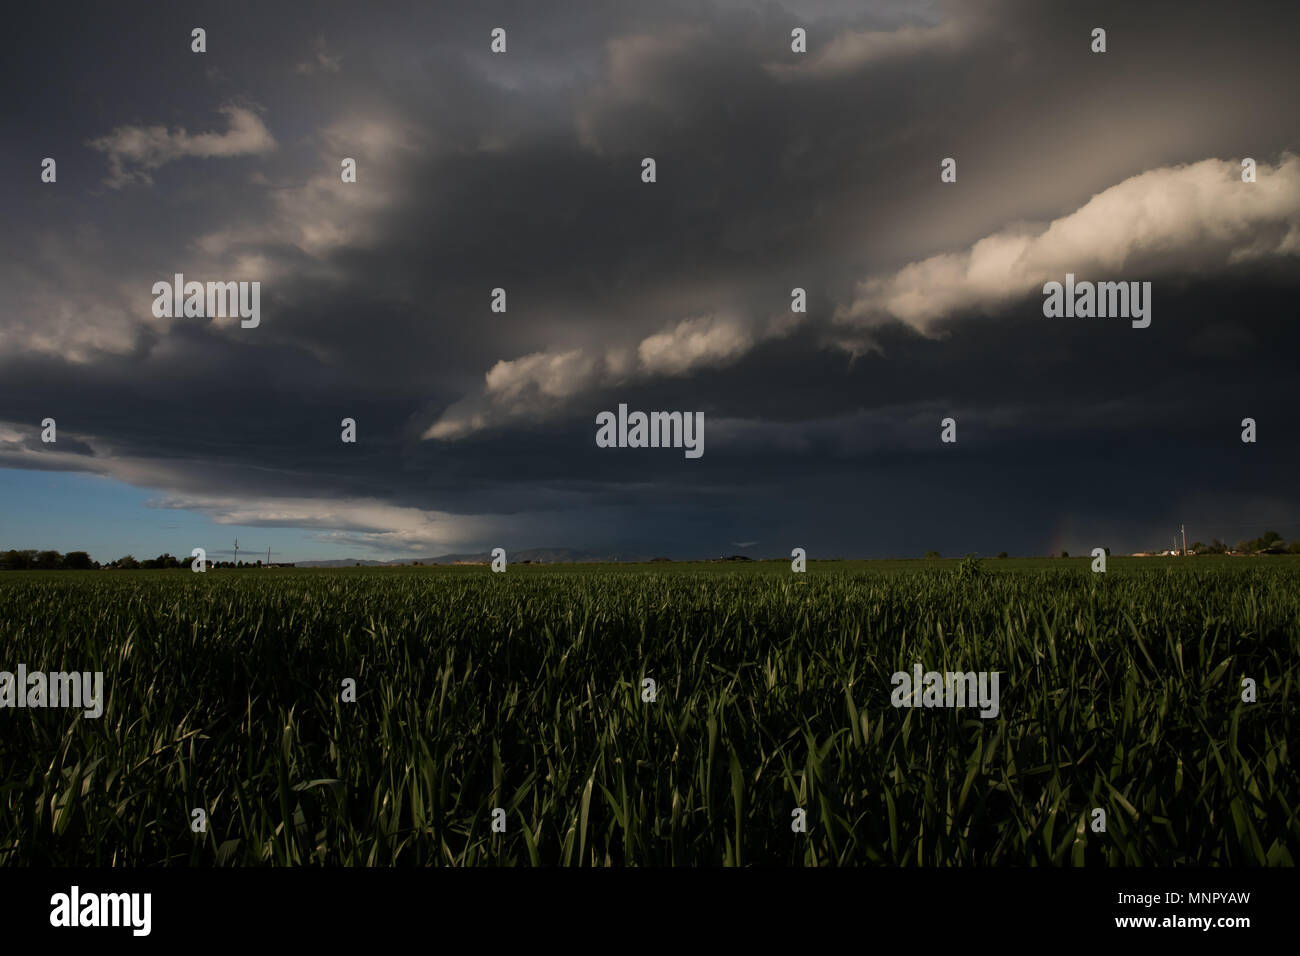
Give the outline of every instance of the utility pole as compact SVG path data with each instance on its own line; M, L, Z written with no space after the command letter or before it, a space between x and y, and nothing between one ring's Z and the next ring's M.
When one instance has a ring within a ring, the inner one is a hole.
M1187 548L1185 530L1185 524L1180 524L1180 529L1182 536L1183 556L1187 556Z
M237 567L238 546L238 542L236 537L234 544L234 559L233 564Z
M267 566L269 567L271 563L271 549L268 545Z

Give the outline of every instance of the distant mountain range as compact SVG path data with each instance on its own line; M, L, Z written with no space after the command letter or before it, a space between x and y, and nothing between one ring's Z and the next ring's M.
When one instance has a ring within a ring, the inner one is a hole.
M653 555L624 552L589 551L564 548L536 548L507 552L508 564L527 562L548 564L569 563L644 563L653 559ZM383 561L356 559L319 560L295 562L297 567L318 567L389 566L407 565L418 561L424 565L442 565L460 563L491 563L490 551L473 553L451 554L425 558L408 558Z

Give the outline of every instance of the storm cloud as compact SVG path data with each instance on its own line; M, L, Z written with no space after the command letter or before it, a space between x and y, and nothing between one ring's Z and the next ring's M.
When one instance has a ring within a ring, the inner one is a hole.
M1296 258L1300 253L1300 130L1294 109L1296 9L1280 2L1059 6L1012 0L953 3L486 3L449 10L416 3L346 4L69 6L72 31L31 10L12 17L25 42L0 69L11 109L1 121L7 217L0 250L0 469L97 474L134 486L152 507L201 515L216 523L299 529L366 558L550 545L709 556L754 541L759 552L859 555L1042 551L1096 541L1121 551L1163 545L1171 522L1205 538L1256 536L1256 522L1300 538L1294 399ZM1152 326L1043 316L1041 286L1065 276L1153 282ZM595 415L618 406L705 413L706 455L595 447ZM180 272L188 281L260 281L261 322L151 314L151 286ZM58 444L39 442L44 417L58 418ZM1259 421L1259 443L1240 442L1240 420ZM207 29L207 53L190 52L192 27ZM945 417L957 419L957 444L939 442ZM357 421L357 443L340 442L342 418ZM507 29L507 52L490 51L492 28ZM1107 53L1089 49L1096 26L1107 29ZM807 53L791 51L792 29L807 30ZM57 181L41 182L43 158L57 160ZM956 159L956 182L940 181L942 159ZM1257 161L1256 182L1241 181L1242 159ZM656 160L656 182L641 181L644 158ZM793 289L805 290L806 312L792 312Z

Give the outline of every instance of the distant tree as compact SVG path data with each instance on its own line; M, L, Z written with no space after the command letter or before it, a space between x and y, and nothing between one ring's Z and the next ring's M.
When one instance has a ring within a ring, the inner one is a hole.
M88 553L83 551L74 551L66 554L64 558L64 567L68 569L77 570L84 570L91 569L93 565Z
M37 553L35 561L32 565L33 569L48 570L56 570L62 568L63 564L63 557L60 552L52 550L45 550Z
M1067 550L1062 550L1061 553L1061 558L1068 558L1069 554Z
M256 560L256 566L260 568L262 567L263 563L261 559Z
M931 550L926 552L925 557L927 559L937 559L941 558L940 552L936 550Z
M131 555L127 555L118 559L114 562L114 566L121 569L138 569L140 566L139 562Z
M1002 551L996 556L1000 559L1004 559L1008 558L1008 554L1006 551Z
M1204 543L1196 540L1190 547L1190 552L1194 554L1206 553L1208 549Z
M1235 551L1244 553L1255 550L1253 541L1243 539L1237 543L1234 549Z
M1215 554L1223 554L1228 550L1228 546L1216 537L1211 543L1209 547L1209 552Z
M26 552L15 550L11 550L0 553L0 569L7 570L23 570L30 567L30 559Z
M1295 540L1290 543L1288 550L1292 554L1300 554L1300 540Z

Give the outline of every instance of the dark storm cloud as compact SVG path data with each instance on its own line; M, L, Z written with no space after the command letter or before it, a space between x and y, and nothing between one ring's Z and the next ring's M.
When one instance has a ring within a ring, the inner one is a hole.
M507 533L517 545L616 544L704 554L733 540L797 538L806 546L856 553L987 547L1041 548L1062 515L1109 523L1141 544L1187 500L1286 503L1296 435L1284 393L1297 345L1286 216L1257 260L1228 263L1210 235L1180 234L1154 276L1156 287L1153 325L1043 319L1040 296L1018 292L946 310L922 335L890 313L868 327L844 319L869 279L888 284L907 264L966 249L1007 229L1035 231L1149 169L1250 155L1268 165L1300 147L1294 110L1296 13L1281 4L1052 7L993 1L979 4L485 4L452 11L420 5L85 9L70 30L42 18L25 25L31 40L4 69L6 91L29 90L2 124L7 146L0 164L15 209L2 242L5 317L0 323L0 417L15 436L0 445L0 465L63 468L72 455L34 446L27 432L48 414L97 470L159 491L158 503L239 521L309 527L393 554L483 543ZM705 411L705 456L596 449L594 415L617 406ZM262 325L152 317L150 286L178 271L193 279L261 280ZM1243 416L1266 420L1258 450L1235 440ZM939 418L958 417L959 445L938 445ZM42 156L59 158L57 186L36 181ZM492 56L487 32L506 26L510 53ZM809 290L807 317L789 314L791 287ZM790 53L791 27L809 29L807 57ZM208 29L208 54L189 53L189 28ZM958 184L939 183L939 159L958 158ZM1108 29L1109 53L1088 52L1091 27ZM358 420L359 444L338 441L343 416ZM338 182L342 157L358 159L358 183ZM507 288L509 312L489 312L490 290ZM657 159L658 183L640 183L641 157ZM1180 267L1210 249L1214 269Z

